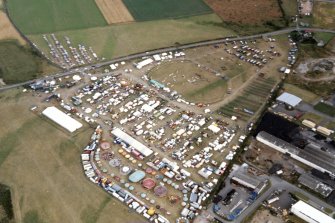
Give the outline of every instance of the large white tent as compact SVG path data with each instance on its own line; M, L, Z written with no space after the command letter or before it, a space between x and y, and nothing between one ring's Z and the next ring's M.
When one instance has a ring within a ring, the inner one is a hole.
M153 152L153 151L135 139L120 129L119 128L115 128L112 132L112 134L119 138L123 141L127 143L144 156L146 157L151 155Z
M42 114L50 119L67 130L72 133L73 132L82 127L82 124L76 120L72 118L60 110L53 106L45 109L42 113Z

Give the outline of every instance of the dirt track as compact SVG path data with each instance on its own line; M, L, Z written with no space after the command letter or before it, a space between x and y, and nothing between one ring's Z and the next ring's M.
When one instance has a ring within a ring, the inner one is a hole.
M122 0L96 0L96 3L104 17L108 24L122 23L135 21L134 20L132 16L126 7L123 3Z

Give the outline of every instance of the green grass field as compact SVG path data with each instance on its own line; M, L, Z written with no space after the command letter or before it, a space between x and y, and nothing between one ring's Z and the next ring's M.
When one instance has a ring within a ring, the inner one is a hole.
M9 13L14 22L23 33L28 34L47 33L66 30L80 29L107 25L107 23L93 0L32 0L28 1L24 0L9 0L8 3L8 7Z
M315 109L319 111L332 117L335 117L335 107L332 106L322 102L320 102L314 106Z
M283 89L287 92L295 95L301 98L302 98L302 100L308 103L313 103L315 101L320 98L320 97L312 92L311 92L307 90L303 89L291 84L285 83Z
M74 45L81 43L87 46L92 46L100 57L111 58L148 50L175 45L176 42L185 43L228 36L234 35L234 33L228 29L217 25L222 23L220 18L214 14L207 14L209 15L204 15L181 19L173 19L152 21L110 26L79 30L60 32L55 34L60 37L66 36L70 37ZM48 46L46 44L41 35L29 35L28 37L42 49L45 53L49 52Z
M27 47L19 46L16 41L0 41L0 78L2 78L6 84L11 84L26 81L37 77L45 73L50 72L57 70L56 68L47 63L46 59L43 59L37 55Z
M201 0L122 0L136 21L144 21L161 19L172 18L178 18L210 13L213 11Z
M322 28L335 29L335 16L334 18L335 10L335 3L325 2L317 2L314 4L313 15L313 26Z

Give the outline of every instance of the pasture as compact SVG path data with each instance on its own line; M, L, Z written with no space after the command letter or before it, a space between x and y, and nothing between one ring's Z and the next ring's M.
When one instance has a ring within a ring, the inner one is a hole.
M335 29L335 16L334 18L335 10L335 3L325 2L316 2L314 3L313 18L313 26L324 28L333 29Z
M185 99L192 102L211 103L222 100L226 92L227 85L227 81L223 79L219 76L203 67L198 67L196 63L189 61L178 61L174 62L167 62L155 67L149 71L148 75L151 79L155 80L176 91L182 94Z
M133 17L132 16L121 0L95 0L96 3L104 17L108 24L130 22L134 21Z
M27 81L35 78L46 73L57 71L57 68L51 65L43 58L37 55L28 47L21 46L15 41L0 41L0 77L6 84L10 84Z
M24 0L11 0L7 2L9 13L14 22L23 33L28 34L35 34L48 33L65 30L81 29L108 25L94 1L90 0L32 0L28 1Z
M219 17L214 14L207 14L209 15L204 15L175 20L173 19L123 24L117 24L109 26L78 30L60 32L54 33L61 38L61 37L68 36L75 45L82 44L93 47L94 50L100 57L111 58L128 55L133 53L142 52L153 49L175 45L177 42L182 44L185 43L217 38L234 35L235 33L224 27L217 26L221 21ZM29 35L28 37L41 49L48 55L49 50L41 35Z
M40 97L31 97L30 93L23 93L18 89L0 94L0 106L2 123L0 127L0 138L2 145L0 149L0 182L11 187L15 221L27 223L54 222L78 222L83 223L108 222L145 222L143 218L139 218L137 214L128 212L128 208L93 184L84 176L80 161L80 153L88 141L93 130L88 128L72 137L49 122L30 111L29 106L41 103Z
M135 19L137 21L143 21L172 18L179 18L211 13L213 11L201 0L158 0L160 1L154 0L122 0L128 9Z

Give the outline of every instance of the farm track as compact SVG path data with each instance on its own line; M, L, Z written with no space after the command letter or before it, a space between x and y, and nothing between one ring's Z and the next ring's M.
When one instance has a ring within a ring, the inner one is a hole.
M4 86L0 88L0 92L6 90L19 87L25 85L30 84L38 80L47 80L66 76L74 74L82 71L94 69L94 68L103 66L108 65L112 63L117 63L123 61L131 60L162 53L169 51L175 51L193 48L204 46L219 44L226 42L255 39L257 38L261 38L265 36L272 36L290 33L291 32L298 29L293 28L286 28L281 30L265 33L247 36L239 37L228 38L226 37L218 39L212 40L203 41L181 45L179 46L174 46L143 52L138 53L122 57L116 58L112 60L107 61L78 68L74 68L60 73L51 74L47 76L32 80L16 84ZM335 34L335 30L331 30L316 28L309 28L307 29L299 29L300 30L306 30L316 32L320 32L331 33Z

